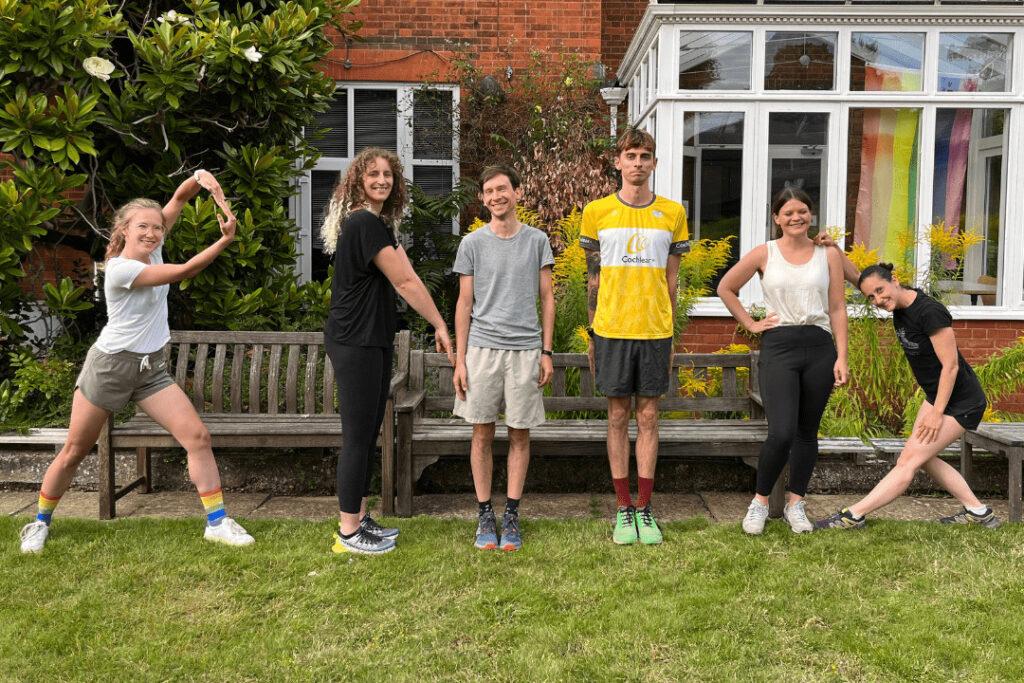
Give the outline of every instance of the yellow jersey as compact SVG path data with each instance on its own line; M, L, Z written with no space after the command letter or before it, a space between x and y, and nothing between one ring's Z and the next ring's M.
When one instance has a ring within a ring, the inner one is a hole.
M673 336L672 306L669 299L666 272L668 255L688 253L690 244L685 208L677 202L658 196L648 205L641 207L626 204L614 194L589 203L584 209L579 244L585 250L599 251L601 256L600 285L593 327L596 334L608 338L635 339L661 339Z

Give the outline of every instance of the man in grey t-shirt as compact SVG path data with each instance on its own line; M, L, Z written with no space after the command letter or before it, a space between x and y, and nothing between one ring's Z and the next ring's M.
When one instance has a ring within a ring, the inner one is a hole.
M517 221L516 206L521 195L519 174L506 166L489 166L481 174L481 200L491 214L491 221L462 239L453 270L460 275L460 290L455 319L457 359L453 380L456 396L454 413L473 424L471 464L479 509L479 520L475 541L476 548L516 550L522 547L517 513L529 462L529 429L545 421L542 391L553 375L552 344L554 317L552 270L554 260L546 233ZM492 445L498 412L504 412L509 437L507 502L498 539L497 521L490 501L493 468ZM541 322L537 318L537 299L541 303Z

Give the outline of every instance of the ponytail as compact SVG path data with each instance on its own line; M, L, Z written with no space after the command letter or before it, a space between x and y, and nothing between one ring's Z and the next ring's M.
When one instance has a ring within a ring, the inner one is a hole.
M894 266L892 263L886 263L880 262L865 268L861 273L858 282L858 289L866 278L874 275L888 282L892 282Z

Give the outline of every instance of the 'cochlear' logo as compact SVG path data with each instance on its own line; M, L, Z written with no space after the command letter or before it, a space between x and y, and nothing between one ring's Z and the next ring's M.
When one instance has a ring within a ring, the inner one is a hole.
M630 254L636 254L645 249L648 245L648 240L642 233L636 233L632 235L627 243L627 252Z
M647 248L648 244L648 239L642 233L635 233L628 241L626 247L627 251L631 256L622 256L621 262L625 264L631 264L646 265L654 262L654 258L646 258L635 255Z

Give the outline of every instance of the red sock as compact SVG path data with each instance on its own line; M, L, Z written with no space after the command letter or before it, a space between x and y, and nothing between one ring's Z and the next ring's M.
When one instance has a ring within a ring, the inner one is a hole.
M641 508L646 507L649 503L652 495L654 479L638 477L638 495L637 508Z
M632 505L629 486L629 482L628 478L613 478L613 483L615 490L619 507L628 507Z

